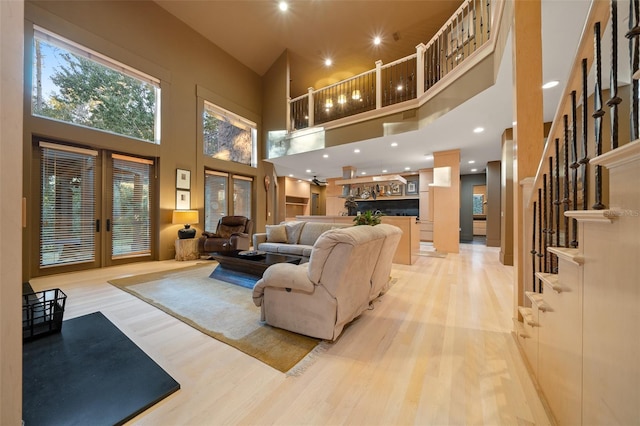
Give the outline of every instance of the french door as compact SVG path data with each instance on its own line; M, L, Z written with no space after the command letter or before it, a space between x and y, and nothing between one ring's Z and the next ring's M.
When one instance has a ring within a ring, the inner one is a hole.
M93 268L153 258L154 234L154 222L151 208L154 204L153 189L154 164L152 160L102 151L40 141L38 145L40 168L40 196L37 275L41 275Z

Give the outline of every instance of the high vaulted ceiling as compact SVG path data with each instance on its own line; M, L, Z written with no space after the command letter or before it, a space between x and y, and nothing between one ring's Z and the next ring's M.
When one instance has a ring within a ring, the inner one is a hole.
M295 97L306 93L309 87L319 88L375 68L375 61L391 62L416 52L416 45L426 43L456 10L462 4L460 0L383 1L341 0L308 0L288 1L289 9L282 13L276 0L234 0L230 1L210 0L155 0L158 4L257 73L262 76L284 51L288 49L291 69L291 96ZM382 42L378 47L372 44L374 36L381 36ZM323 60L330 57L333 61L332 67L324 67Z
M305 0L289 1L289 10L283 13L278 9L277 0L154 0L162 7L260 75L287 49L290 59L292 97L306 93L308 87L319 88L374 68L376 59L387 63L414 53L416 45L427 42L460 5L461 1L441 1L429 0L413 1ZM385 170L391 173L403 173L433 166L433 161L424 155L455 148L461 148L461 174L483 172L488 161L499 160L501 136L505 129L512 126L512 86L511 41L509 36L496 84L420 130L274 159L278 175L290 174L299 178L324 178L342 176L342 166L352 166L369 174L378 174ZM542 0L543 81L558 80L560 85L544 92L544 121L552 121L564 86L590 4L590 0ZM382 45L374 49L371 41L376 34L383 38ZM330 56L335 64L327 69L321 61ZM479 135L472 132L474 127L484 127L485 131ZM356 147L361 149L356 156L353 151ZM398 144L391 149L392 141Z

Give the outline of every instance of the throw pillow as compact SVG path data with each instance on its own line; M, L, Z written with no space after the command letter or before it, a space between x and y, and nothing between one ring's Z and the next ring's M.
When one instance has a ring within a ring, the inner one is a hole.
M285 225L266 225L267 242L278 243L287 243L287 236L286 229Z
M300 221L296 221L294 222L289 222L285 224L287 237L287 244L297 244L301 233L304 226L306 222Z

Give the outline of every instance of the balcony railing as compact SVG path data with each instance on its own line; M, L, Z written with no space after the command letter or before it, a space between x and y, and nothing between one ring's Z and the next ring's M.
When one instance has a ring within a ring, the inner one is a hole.
M290 100L289 131L295 131L374 110L380 110L407 101L419 99L447 75L460 65L476 51L490 40L493 16L492 5L497 0L466 0L427 44L421 44L416 47L416 53L384 65L378 60L375 68L348 79L317 90L310 88L308 93Z

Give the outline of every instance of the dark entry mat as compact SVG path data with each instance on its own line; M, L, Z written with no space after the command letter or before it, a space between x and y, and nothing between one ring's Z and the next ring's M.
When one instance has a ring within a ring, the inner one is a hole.
M38 425L111 425L124 423L179 389L180 385L126 336L100 312L64 321L61 332L23 344L23 418L25 426Z

